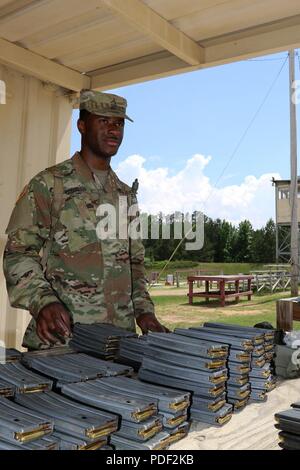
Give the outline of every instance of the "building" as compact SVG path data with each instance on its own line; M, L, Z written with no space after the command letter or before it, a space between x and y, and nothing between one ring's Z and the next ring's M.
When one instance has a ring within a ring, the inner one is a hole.
M276 227L276 263L289 263L291 256L290 242L291 240L291 217L290 194L290 180L275 180L273 177L272 183L275 188L275 213L276 221L275 219ZM300 199L300 179L298 176L298 199ZM300 219L300 202L298 205L298 223ZM299 226L298 224L298 239L300 242Z

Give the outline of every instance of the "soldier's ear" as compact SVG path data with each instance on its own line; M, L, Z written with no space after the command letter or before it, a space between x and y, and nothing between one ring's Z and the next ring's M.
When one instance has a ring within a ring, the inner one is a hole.
M85 125L85 121L81 119L78 119L77 122L77 127L81 135L85 134L86 127Z

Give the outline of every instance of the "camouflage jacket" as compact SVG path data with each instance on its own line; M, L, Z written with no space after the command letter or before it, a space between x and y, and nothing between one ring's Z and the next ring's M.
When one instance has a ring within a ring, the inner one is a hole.
M29 310L33 317L24 337L24 345L33 348L41 347L41 342L35 331L35 320L40 310L45 306L53 302L59 301L70 311L73 321L88 323L98 321L111 323L130 330L135 330L134 318L143 313L154 314L154 307L147 291L144 270L144 250L141 240L123 239L99 239L95 229L99 220L96 214L99 204L110 204L118 208L119 196L126 196L129 206L137 201L133 190L118 179L113 170L109 170L106 183L102 189L97 186L90 170L78 152L72 158L41 172L32 179L19 198L12 214L6 231L8 238L4 254L4 269L9 297L12 306ZM60 177L61 199L57 220L53 220L53 208L55 179ZM46 258L43 265L41 255L45 247L48 243Z

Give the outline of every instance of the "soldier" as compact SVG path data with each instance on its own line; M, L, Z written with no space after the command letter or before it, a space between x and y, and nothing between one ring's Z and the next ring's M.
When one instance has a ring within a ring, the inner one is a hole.
M128 207L136 203L136 184L131 188L119 180L110 166L111 157L116 154L123 138L125 118L131 120L126 114L126 99L115 95L85 90L80 93L80 114L77 124L81 137L81 151L76 153L72 158L45 170L36 175L23 190L12 213L7 229L8 239L4 255L4 269L11 306L28 310L33 317L24 336L23 345L31 349L37 349L54 344L70 336L73 322L107 322L135 332L135 321L145 334L148 330L162 332L167 331L155 317L154 307L146 288L144 269L144 250L141 240L116 237L99 239L96 228L99 221L97 208L102 204L107 204L118 210L120 195L128 202Z

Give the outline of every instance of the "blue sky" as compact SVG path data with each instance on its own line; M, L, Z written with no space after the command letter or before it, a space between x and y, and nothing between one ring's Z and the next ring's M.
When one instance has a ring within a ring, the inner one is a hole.
M128 101L128 113L135 123L126 123L124 140L118 154L112 161L112 165L128 183L138 175L140 182L140 203L146 211L155 210L155 206L151 205L151 192L144 193L142 187L153 186L159 173L159 185L155 188L156 192L169 187L158 197L156 201L174 199L175 195L184 191L191 191L178 210L190 209L188 201L192 198L196 209L204 204L204 208L213 217L227 218L236 224L249 214L244 203L249 199L250 215L255 218L255 206L267 187L268 177L261 179L264 175L275 174L288 179L290 169L288 65L287 61L272 91L235 156L218 183L219 195L210 194L242 135L256 112L285 60L287 52L249 60L129 86L110 91L124 96ZM273 190L270 183L268 204L253 223L258 226L274 214ZM77 110L73 114L72 152L80 148L80 141L76 126ZM296 79L300 78L299 63L296 57ZM234 203L235 198L244 200L237 209ZM249 176L251 191L247 192ZM173 209L167 203L164 210ZM198 157L188 164L196 154ZM207 208L207 198L211 201Z

